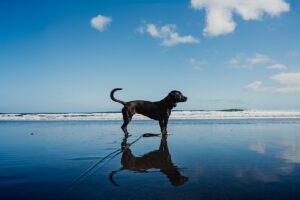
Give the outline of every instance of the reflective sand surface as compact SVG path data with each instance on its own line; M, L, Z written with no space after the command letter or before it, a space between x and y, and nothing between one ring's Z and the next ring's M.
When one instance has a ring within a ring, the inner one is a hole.
M187 120L169 121L170 136L166 137L157 136L151 133L159 133L159 125L153 121L136 121L129 125L129 130L133 136L125 139L119 128L121 121L115 121L13 122L0 122L0 199L7 199L179 199L299 199L300 193L300 120L284 119L252 120Z

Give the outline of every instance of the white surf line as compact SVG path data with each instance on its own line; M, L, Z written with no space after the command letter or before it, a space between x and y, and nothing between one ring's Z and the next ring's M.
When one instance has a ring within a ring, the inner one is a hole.
M194 119L300 119L300 111L275 111L253 110L249 110L247 111L235 111L231 112L225 111L173 111L169 119L183 120ZM38 114L0 114L0 121L74 121L97 120L122 120L122 113L61 113L57 114L53 113L40 113ZM148 118L138 114L134 115L133 119L138 120L147 120Z

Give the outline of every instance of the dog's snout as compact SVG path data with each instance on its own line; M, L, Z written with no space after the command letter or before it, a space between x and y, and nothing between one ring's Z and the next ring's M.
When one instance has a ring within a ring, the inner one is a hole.
M183 102L187 101L188 98L184 96L182 98Z

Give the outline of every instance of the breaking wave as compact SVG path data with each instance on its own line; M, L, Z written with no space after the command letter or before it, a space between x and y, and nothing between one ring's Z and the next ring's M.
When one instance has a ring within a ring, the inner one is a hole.
M173 111L170 117L170 119L226 119L295 119L300 118L300 111L273 111L253 110L245 111L247 110L233 109L227 109L229 110L209 111ZM0 121L37 121L58 120L56 121L65 120L122 120L122 113L106 112L99 112L97 113L29 113L15 114L17 113L10 114L8 113L0 114ZM148 118L138 114L134 116L134 119L143 120L147 120Z

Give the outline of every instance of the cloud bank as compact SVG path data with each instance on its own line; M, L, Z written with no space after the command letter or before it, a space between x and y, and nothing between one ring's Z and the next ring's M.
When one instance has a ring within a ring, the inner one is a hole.
M261 20L264 15L268 15L272 17L280 16L281 14L290 10L289 4L283 0L191 0L191 7L196 10L204 9L206 13L206 25L203 31L204 35L213 36L217 36L226 34L230 33L234 31L236 27L236 23L233 19L233 14L241 16L243 20Z

